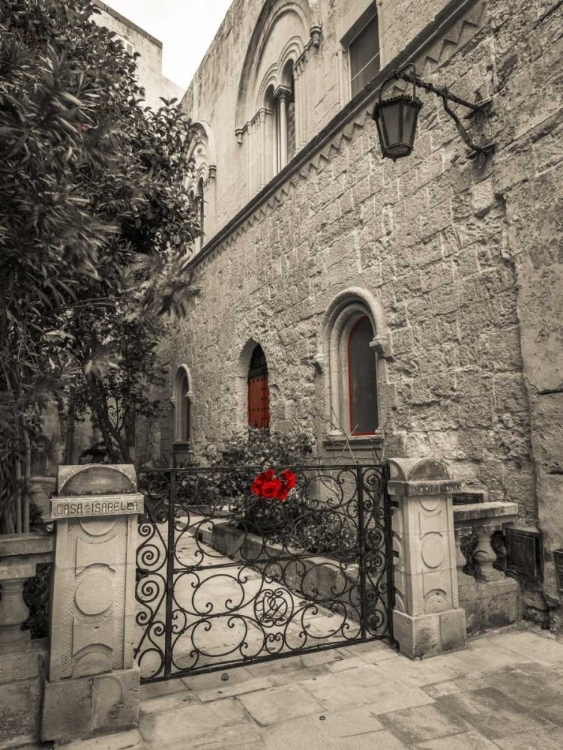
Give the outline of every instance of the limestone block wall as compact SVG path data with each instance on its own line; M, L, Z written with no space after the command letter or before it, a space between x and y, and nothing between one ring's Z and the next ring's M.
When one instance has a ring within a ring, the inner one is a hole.
M386 64L411 41L448 5L447 0L320 0L234 0L219 30L184 97L183 106L194 121L205 123L213 134L217 152L217 172L213 190L206 194L206 241L210 240L258 191L253 179L256 155L244 136L238 140L236 132L244 123L237 120L237 104L245 87L254 85L255 81L278 57L278 52L300 35L304 44L308 42L310 27L320 27L320 44L306 51L298 73L300 129L306 134L305 142L314 138L351 99L347 53L347 35L370 6L377 9L380 25L379 40L374 40L374 49L379 42L382 64ZM259 35L273 25L276 33L266 39ZM458 43L460 30L456 29L447 45ZM256 70L252 67L251 58L256 61Z
M137 60L139 84L145 88L147 105L155 109L162 105L159 97L170 98L181 98L183 91L179 86L162 75L162 43L151 35L101 1L97 0L96 4L102 12L94 16L94 20L101 25L118 34L134 46L134 51L141 55Z
M385 441L377 445L378 457L430 456L449 462L455 480L487 490L488 499L518 502L520 523L541 528L544 536L544 589L554 624L561 626L561 601L553 561L553 549L563 549L563 427L563 349L561 342L563 259L560 252L563 157L563 6L554 0L473 0L460 3L449 20L443 15L419 32L417 24L437 14L433 5L423 3L406 48L421 74L467 98L492 96L492 112L486 135L496 143L496 154L484 167L468 159L464 144L437 99L425 94L414 155L398 162L382 161L371 116L374 94L348 105L269 187L234 218L236 208L244 201L245 174L235 156L220 183L221 161L217 158L217 187L222 212L216 224L232 223L210 240L194 267L201 294L192 301L189 321L174 324L165 356L175 366L186 362L194 378L193 439L196 447L221 440L232 428L246 424L246 379L250 350L259 341L269 365L272 428L295 425L316 435L319 455L325 455L327 373L314 365L321 336L323 316L334 297L352 286L371 292L383 308L391 336L390 352L380 358L380 393ZM205 82L219 49L213 46L186 102L204 102L194 87ZM231 30L224 59L233 63L236 45L243 46L246 20ZM216 126L217 153L228 154L229 124ZM228 120L234 109L226 105L216 117ZM350 454L331 451L330 457L345 460ZM382 49L401 45L391 36ZM398 2L397 13L406 13L409 4ZM330 34L325 15L323 37ZM321 1L318 13L329 12ZM229 13L244 6L240 0Z
M269 361L273 427L296 424L315 433L320 443L326 434L325 376L300 360L317 352L322 318L332 298L349 286L370 290L383 305L392 336L392 357L381 361L380 380L386 403L384 418L386 455L431 456L453 462L455 479L487 488L490 499L518 501L522 516L529 524L537 520L527 394L523 377L515 263L511 253L505 201L495 188L496 161L482 168L466 158L464 145L436 99L426 97L414 156L396 163L381 160L369 102L337 130L321 152L312 152L309 160L232 232L195 268L201 295L195 299L188 324L174 324L172 362L188 362L194 377L194 437L200 444L218 439L236 424L244 425L247 363L243 354L250 340L261 343ZM458 46L435 41L421 56L420 72L452 86L459 95L472 96L477 89L492 93L498 84L491 21L482 2L471 3L457 26ZM500 99L494 124L500 132L505 115Z
M563 629L562 591L558 589L552 550L563 548L563 259L561 239L563 226L563 89L563 9L558 2L539 2L532 8L524 4L513 14L509 5L495 4L492 22L496 28L495 47L500 63L498 67L499 104L503 116L496 134L500 149L493 177L493 189L505 204L507 231L507 250L513 260L517 277L517 312L520 325L524 380L530 413L532 448L540 526L544 543L544 589L551 612L552 626Z

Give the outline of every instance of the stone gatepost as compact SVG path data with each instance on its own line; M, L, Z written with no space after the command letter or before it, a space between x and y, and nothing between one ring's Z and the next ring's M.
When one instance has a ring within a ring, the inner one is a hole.
M135 468L127 465L86 465L82 466L60 466L58 475L57 494L51 501L51 514L56 527L55 563L51 601L50 656L44 698L41 736L44 741L65 742L124 730L138 725L140 671L133 661L137 532L137 515L143 512L144 498L137 491Z
M401 653L411 658L424 657L466 647L465 611L458 606L458 595L452 493L460 488L460 484L452 481L447 466L442 462L429 459L391 459L389 491L393 505L393 532L395 553L398 555L395 568L396 605L393 615L394 634L399 643Z

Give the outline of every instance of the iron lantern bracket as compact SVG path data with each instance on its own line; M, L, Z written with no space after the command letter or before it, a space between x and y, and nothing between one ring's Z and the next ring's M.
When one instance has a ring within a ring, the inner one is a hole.
M490 154L494 152L495 144L489 144L479 145L473 141L457 114L450 106L450 102L460 105L470 110L465 118L474 118L481 123L488 115L490 108L491 100L489 99L473 103L463 99L450 92L447 87L436 86L423 80L416 74L408 73L404 69L395 71L388 81L395 79L401 79L432 93L441 98L445 111L454 121L459 134L465 143L475 152L472 156L482 155L486 158ZM408 67L414 67L411 63Z

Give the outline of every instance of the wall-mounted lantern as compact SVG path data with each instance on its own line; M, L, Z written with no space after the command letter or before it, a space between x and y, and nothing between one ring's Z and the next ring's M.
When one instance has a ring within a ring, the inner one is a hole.
M376 123L383 157L395 160L410 155L413 149L419 112L423 104L416 96L416 85L441 97L446 112L455 122L459 133L466 144L474 151L474 155L480 155L485 158L494 151L494 144L479 145L473 142L458 116L449 106L450 102L462 105L470 110L468 117L478 117L481 122L488 112L490 101L471 103L449 92L446 87L438 87L424 81L417 75L412 63L393 73L382 85L379 91L379 99L375 105L372 117ZM404 80L413 84L413 95L403 94L386 99L383 98L383 92L388 83L397 80ZM413 73L407 73L408 68L413 68Z

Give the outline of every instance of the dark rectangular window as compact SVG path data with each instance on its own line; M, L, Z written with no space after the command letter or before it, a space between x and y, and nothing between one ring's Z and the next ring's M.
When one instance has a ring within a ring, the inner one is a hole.
M378 24L377 16L374 16L349 44L349 53L351 77L351 92L353 97L360 91L373 79L380 69L380 58Z

